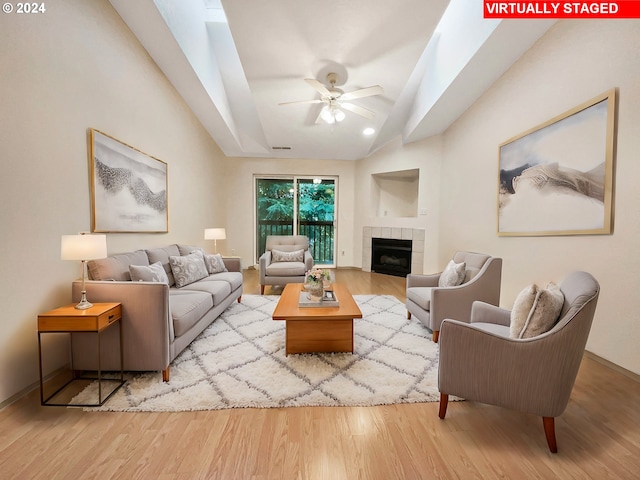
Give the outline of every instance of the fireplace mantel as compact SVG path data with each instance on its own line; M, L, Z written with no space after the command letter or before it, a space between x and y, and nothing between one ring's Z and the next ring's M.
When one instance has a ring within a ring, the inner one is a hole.
M363 229L362 270L366 272L371 272L372 238L383 238L405 240L412 240L411 273L419 274L423 273L425 235L425 230L421 229L390 227L379 227L365 226Z

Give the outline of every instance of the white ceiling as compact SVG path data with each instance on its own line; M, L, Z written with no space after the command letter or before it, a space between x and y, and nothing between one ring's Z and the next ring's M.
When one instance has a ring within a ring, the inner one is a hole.
M109 0L225 154L230 157L306 158L356 160L367 156L399 135L406 144L443 132L554 23L546 20L486 20L482 18L482 0L267 0ZM351 101L377 113L372 121L347 111L345 120L334 125L315 123L322 105L313 104L278 106L283 102L318 99L320 95L303 80L311 77L325 83L328 72L339 73L338 87L347 92L373 85L383 86L384 94ZM377 133L367 137L362 134L364 127L373 127Z

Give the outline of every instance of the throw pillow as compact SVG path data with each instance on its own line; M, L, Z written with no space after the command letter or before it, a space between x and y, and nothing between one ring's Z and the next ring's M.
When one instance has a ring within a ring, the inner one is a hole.
M194 251L194 252L184 256L170 256L169 261L176 284L178 288L185 286L208 276L208 272L204 260L202 252Z
M560 314L564 301L564 295L557 285L553 283L549 283L546 289L541 288L534 284L523 289L517 297L511 313L510 332L510 337L520 339L534 337L550 330L555 324Z
M304 262L304 250L301 249L290 252L285 252L273 249L271 259L272 263L281 262Z
M221 273L222 272L227 272L228 270L225 265L223 260L221 254L216 254L212 255L205 255L204 257L206 266L209 274Z
M466 263L464 262L457 264L452 260L450 260L445 269L441 274L438 281L438 287L451 287L461 285L465 278Z
M136 281L155 282L169 284L169 280L161 262L156 262L148 266L129 265L129 269L132 281Z

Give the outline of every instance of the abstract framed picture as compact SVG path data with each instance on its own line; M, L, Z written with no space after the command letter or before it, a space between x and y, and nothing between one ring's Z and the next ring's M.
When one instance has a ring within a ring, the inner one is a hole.
M92 204L92 212L91 219L93 232L114 233L161 233L168 232L168 212L167 201L168 173L167 164L115 139L95 129L91 129L90 176Z
M498 229L498 236L535 236L601 234L611 234L612 228L613 176L616 94L616 88L611 90L509 140L499 146Z

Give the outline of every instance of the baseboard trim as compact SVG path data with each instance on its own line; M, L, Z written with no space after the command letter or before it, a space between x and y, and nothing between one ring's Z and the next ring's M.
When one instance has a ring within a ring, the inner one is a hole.
M38 379L38 381L28 386L23 389L2 402L0 402L0 411L19 400L26 396L35 390L40 390L40 383ZM51 380L55 378L59 375L69 372L70 366L71 365L67 365L60 368L43 378L43 382L46 383Z
M597 355L591 352L585 350L584 355L589 358L635 381L640 384L640 375L637 374L620 366Z

